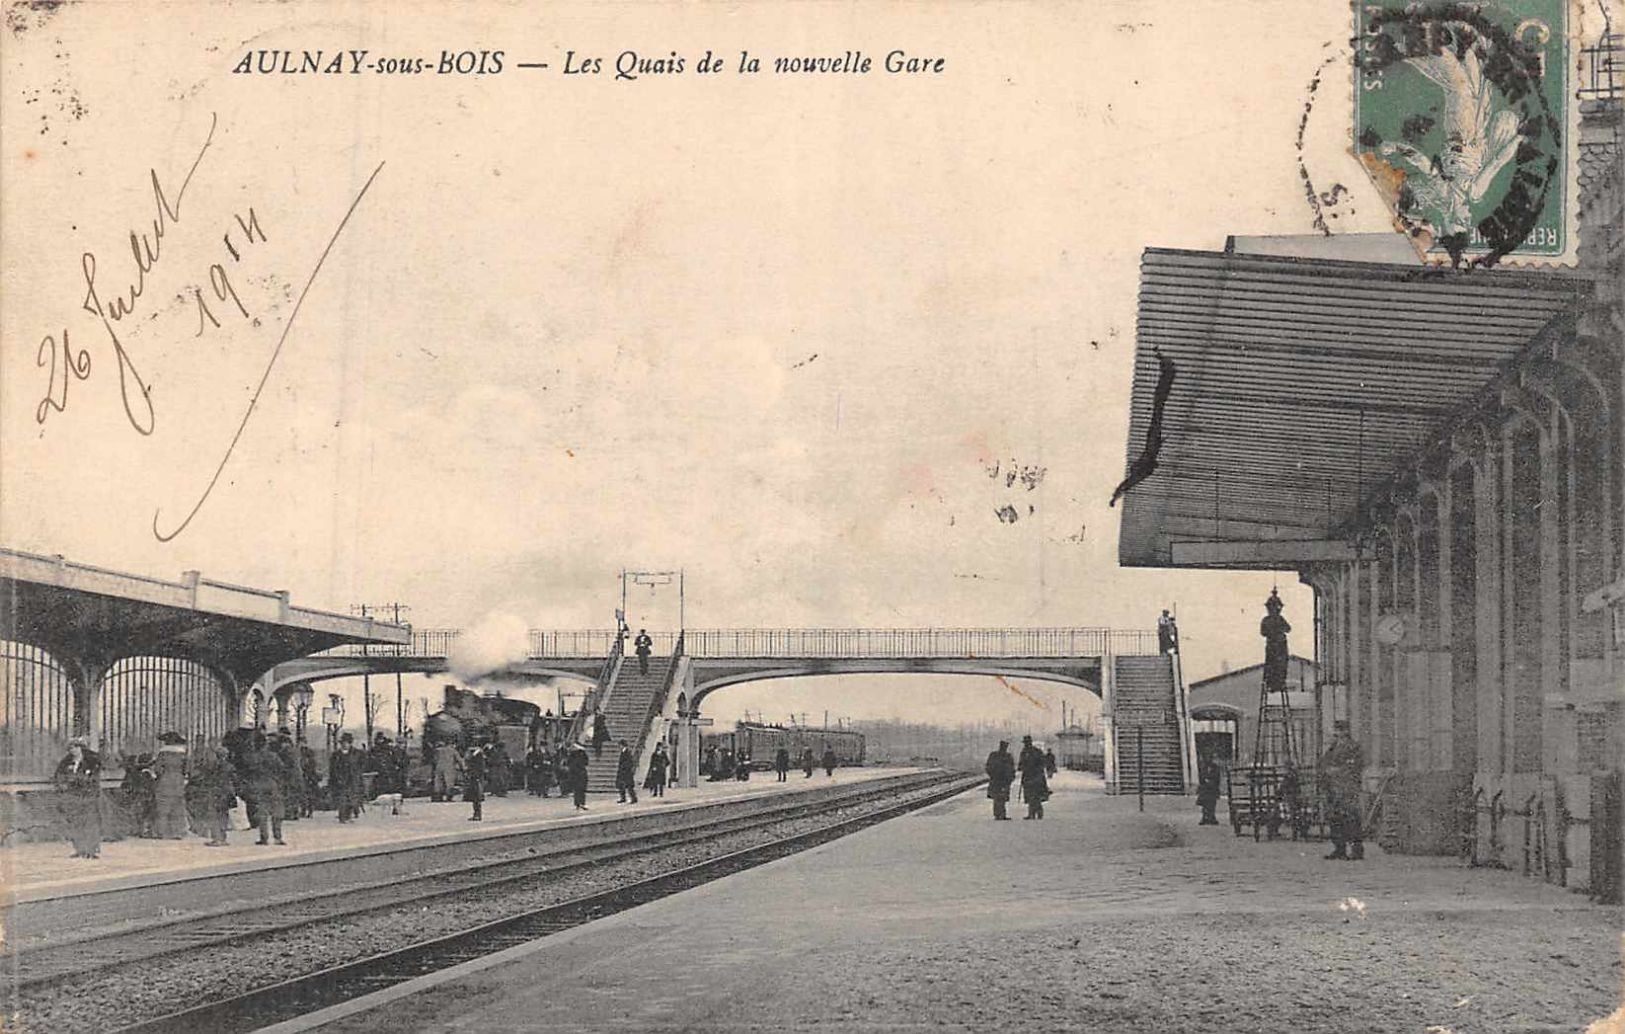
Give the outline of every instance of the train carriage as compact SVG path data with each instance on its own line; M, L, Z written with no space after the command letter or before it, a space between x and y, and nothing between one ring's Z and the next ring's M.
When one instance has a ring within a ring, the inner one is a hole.
M810 746L820 765L826 748L833 748L840 766L863 765L865 758L865 738L862 733L850 730L782 726L740 721L733 730L706 734L702 738L701 751L707 753L713 746L736 757L742 752L749 758L751 769L759 771L771 770L774 758L781 745L790 753L792 767L799 765L803 750Z

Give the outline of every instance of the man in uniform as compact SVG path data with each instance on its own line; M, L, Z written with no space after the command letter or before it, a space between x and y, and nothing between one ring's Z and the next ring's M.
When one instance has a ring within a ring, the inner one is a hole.
M1015 779L1016 771L1015 762L1008 750L1008 741L1000 741L998 748L988 756L985 769L989 779L988 795L993 802L994 820L1008 820L1006 805L1010 796L1010 788Z
M1328 825L1333 848L1327 859L1363 860L1363 834L1359 792L1364 763L1363 751L1350 734L1348 721L1337 721L1334 726L1334 738L1318 764L1327 799Z

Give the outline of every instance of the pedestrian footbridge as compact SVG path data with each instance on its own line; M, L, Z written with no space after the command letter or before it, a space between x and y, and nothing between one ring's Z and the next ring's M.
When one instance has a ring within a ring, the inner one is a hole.
M818 675L898 674L961 674L1056 682L1084 688L1102 697L1104 723L1109 731L1117 707L1136 728L1132 746L1125 737L1123 751L1148 751L1149 770L1136 761L1128 780L1145 770L1148 790L1180 791L1189 785L1191 753L1177 654L1161 654L1153 631L1076 627L1068 628L858 628L694 629L656 635L647 666L628 653L627 636L614 630L531 630L527 656L511 658L482 676L493 683L564 677L591 683L583 713L602 709L614 740L628 739L644 761L663 738L675 748L684 782L697 772L702 704L712 693L740 683ZM468 667L456 662L461 629L415 630L410 644L350 645L278 665L268 680L270 693L280 699L294 688L333 678L400 672L438 673ZM1107 783L1117 787L1118 735L1106 737ZM1146 727L1154 729L1152 746L1144 743Z

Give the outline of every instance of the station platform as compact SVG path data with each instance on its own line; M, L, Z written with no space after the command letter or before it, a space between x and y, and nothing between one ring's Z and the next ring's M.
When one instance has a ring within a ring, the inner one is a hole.
M98 860L72 858L68 842L23 843L0 848L0 882L7 904L26 904L114 890L127 890L202 877L348 859L407 848L498 837L520 832L613 821L634 815L674 811L731 800L798 792L906 774L917 768L838 768L831 778L819 770L809 779L797 770L781 785L771 773L754 773L749 781L702 782L693 789L670 788L659 799L640 791L639 804L618 804L614 794L590 793L586 812L577 812L568 797L533 797L523 790L510 791L507 797L486 797L481 823L469 822L470 804L460 801L436 803L427 798L408 798L399 816L373 803L355 822L340 824L332 811L284 824L285 846L258 846L256 829L234 829L225 847L206 847L203 838L190 835L181 840L130 838L104 843Z
M1191 798L1150 798L1141 814L1133 797L1107 797L1098 780L1062 772L1043 821L993 821L985 795L974 791L797 855L266 1030L266 1034L371 1034L382 1025L404 1034L547 1031L885 1031L1035 1029L1138 1033L1148 1030L1294 1031L1345 1034L1375 1030L1580 1030L1618 1006L1620 911L1512 873L1467 869L1454 859L1369 855L1363 864L1323 860L1326 844L1236 839L1228 826L1201 827Z

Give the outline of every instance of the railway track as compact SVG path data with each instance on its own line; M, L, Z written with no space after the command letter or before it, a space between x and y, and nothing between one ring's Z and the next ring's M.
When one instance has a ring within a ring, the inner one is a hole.
M941 776L916 776L882 782L850 794L807 800L788 799L744 814L700 814L675 824L593 843L537 848L529 855L502 858L366 885L353 885L315 892L268 907L265 902L240 903L200 913L182 914L96 937L78 937L4 953L16 990L32 990L139 962L211 947L245 942L338 919L357 919L409 905L425 906L519 886L593 866L764 827L902 793L939 781Z
M597 845L480 864L463 871L322 896L267 917L261 909L190 919L92 942L19 953L13 964L17 990L24 993L88 976L97 977L134 962L177 955L166 964L185 965L185 953L253 940L280 932L332 922L365 920L367 915L522 890L588 867L857 807L865 809L858 815L567 901L523 912L261 988L120 1028L121 1032L197 1031L248 1031L599 918L820 843L977 786L979 778L938 776L890 782L846 796L792 803L743 816L712 818ZM869 808L880 797L892 803Z

